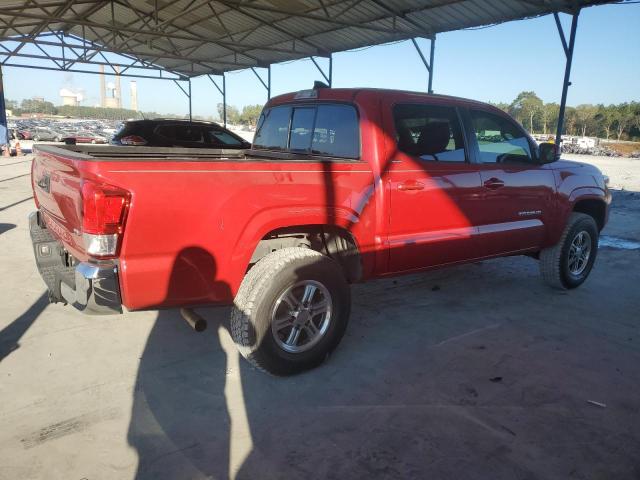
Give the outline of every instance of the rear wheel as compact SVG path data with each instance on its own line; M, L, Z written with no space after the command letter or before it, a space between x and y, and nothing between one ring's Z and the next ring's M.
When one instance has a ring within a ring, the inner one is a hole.
M275 375L289 375L317 367L339 343L344 333L350 313L350 289L340 266L330 258L312 250L297 247L279 250L268 255L259 261L247 274L236 297L231 317L231 329L232 335L242 355L255 366Z
M540 256L540 267L542 276L546 283L558 289L571 289L580 286L587 278L594 264L597 253L599 232L595 220L589 215L574 212L571 215L560 240L557 244L541 251Z

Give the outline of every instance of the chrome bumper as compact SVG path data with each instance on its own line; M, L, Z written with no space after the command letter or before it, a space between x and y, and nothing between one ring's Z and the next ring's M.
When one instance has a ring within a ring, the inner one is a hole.
M29 217L30 230L37 267L49 290L49 297L52 302L66 302L83 312L96 315L122 313L121 299L118 278L118 267L116 261L106 261L98 263L89 263L83 262L70 267L66 265L64 247L49 231L39 219L39 212L33 212Z

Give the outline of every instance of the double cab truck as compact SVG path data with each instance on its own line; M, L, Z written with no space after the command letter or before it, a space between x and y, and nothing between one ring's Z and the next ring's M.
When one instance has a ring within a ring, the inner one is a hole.
M487 104L453 97L391 90L317 88L273 97L262 110L252 148L246 151L145 147L38 146L31 172L36 209L29 221L37 265L48 287L50 299L95 314L173 307L189 308L199 305L232 305L231 333L243 356L258 367L277 376L296 373L319 365L340 342L350 315L350 283L509 255L528 255L538 259L543 280L555 288L572 289L586 281L596 258L599 233L606 224L611 197L606 178L594 166L559 159L553 144L538 144L509 115Z

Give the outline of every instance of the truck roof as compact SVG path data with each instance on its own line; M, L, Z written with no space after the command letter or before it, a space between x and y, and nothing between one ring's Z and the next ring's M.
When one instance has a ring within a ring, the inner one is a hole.
M492 108L498 110L498 108L490 104L471 99L461 97L413 91L391 89L371 88L361 88L317 88L288 93L277 96L270 99L266 106L272 106L293 101L337 100L338 101L355 101L358 96L362 94L372 94L379 97L392 97L399 101L406 100L415 100L418 98L431 99L435 99L445 103L456 105L474 105ZM315 97L311 92L317 92Z

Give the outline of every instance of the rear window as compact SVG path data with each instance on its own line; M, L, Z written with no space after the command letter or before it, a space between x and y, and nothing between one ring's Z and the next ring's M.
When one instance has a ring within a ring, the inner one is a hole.
M160 136L164 137L168 139L186 142L202 142L202 132L199 126L179 124L170 124L166 125L157 126L155 133Z
M205 129L205 137L208 143L216 145L227 146L237 146L242 144L242 141L238 139L229 133L215 128L211 128L209 129Z
M254 148L263 149L289 151L293 153L302 153L345 158L358 158L360 149L359 128L358 118L355 108L350 105L328 104L321 105L287 106L279 106L265 110L261 116L254 142Z

